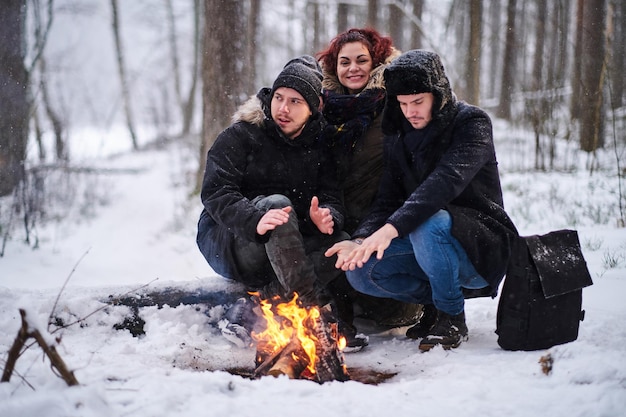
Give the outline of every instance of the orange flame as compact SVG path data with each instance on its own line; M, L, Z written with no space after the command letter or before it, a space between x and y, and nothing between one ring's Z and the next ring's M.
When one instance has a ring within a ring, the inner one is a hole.
M290 302L281 302L275 305L270 301L262 299L260 303L263 317L267 323L266 329L259 333L252 332L252 337L258 342L262 342L263 348L268 354L280 351L289 344L293 337L298 339L304 351L309 358L307 368L311 374L315 374L315 365L317 360L316 347L316 337L311 331L307 321L316 319L320 316L320 312L318 308L314 307L306 308L302 307L298 301L298 296L296 293Z

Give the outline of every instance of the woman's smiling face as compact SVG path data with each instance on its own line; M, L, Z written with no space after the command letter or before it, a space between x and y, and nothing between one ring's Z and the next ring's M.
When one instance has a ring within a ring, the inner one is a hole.
M337 76L341 84L348 89L349 94L355 94L363 90L368 83L373 66L372 58L368 49L362 42L351 42L344 45L339 52L337 60Z

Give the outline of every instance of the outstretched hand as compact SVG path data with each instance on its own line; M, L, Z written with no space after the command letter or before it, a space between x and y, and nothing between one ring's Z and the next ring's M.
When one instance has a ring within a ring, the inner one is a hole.
M314 196L311 201L310 210L309 214L311 219L321 233L332 235L334 228L334 221L329 208L319 208L319 201L318 197Z
M289 218L289 214L293 208L290 206L288 206L280 209L271 209L265 213L259 221L257 225L256 230L257 234L262 235L266 234L268 231L273 230L277 227L288 222Z
M349 240L345 240L336 243L328 249L326 250L325 255L327 257L331 257L336 254L337 256L337 260L335 264L336 268L344 270L348 270L350 263L349 259L353 251L357 249L359 246L356 242ZM355 268L353 266L352 270Z
M342 241L335 244L325 252L325 256L329 257L337 254L337 260L335 267L344 271L353 270L358 267L361 268L369 259L372 254L376 253L376 259L382 259L384 252L389 246L393 239L399 235L396 228L390 224L386 224L364 240L359 244L353 241Z

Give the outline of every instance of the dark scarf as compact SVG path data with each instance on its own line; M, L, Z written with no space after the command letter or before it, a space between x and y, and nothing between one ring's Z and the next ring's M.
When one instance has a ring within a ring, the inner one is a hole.
M424 129L414 129L406 118L403 122L403 130L405 133L402 139L404 149L407 163L412 167L418 170L416 179L420 184L424 179L432 170L437 161L435 141L437 135L433 134L434 130L430 122Z
M367 89L358 94L340 94L327 90L323 92L324 100L324 115L328 123L324 133L325 140L329 141L330 145L334 148L339 144L339 148L344 149L346 153L351 153L359 139L362 137L371 123L382 111L385 101L385 89L374 88L372 89Z

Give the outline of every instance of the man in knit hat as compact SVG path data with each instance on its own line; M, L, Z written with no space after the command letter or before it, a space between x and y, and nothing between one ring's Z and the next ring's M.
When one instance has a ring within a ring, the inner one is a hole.
M325 286L342 273L334 267L334 260L324 257L324 251L336 242L348 238L343 229L344 210L339 190L329 165L331 161L319 140L324 124L323 115L319 112L322 74L316 61L310 56L302 56L287 63L270 88L263 88L239 108L233 118L233 124L218 135L208 154L201 195L203 207L198 224L197 245L213 270L224 277L242 283L248 292L257 292L264 300L278 295L288 302L296 294L303 303L321 305L326 304ZM233 305L219 324L223 334L231 341L241 346L250 345L250 331L255 321L252 298L244 296Z
M353 234L353 240L337 243L325 254L338 257L336 266L346 271L349 282L358 291L375 296L392 298L425 306L423 315L416 325L407 330L407 337L420 340L419 349L425 352L440 344L444 349L455 348L469 336L465 320L464 299L473 296L495 295L506 270L511 244L517 233L515 227L504 210L502 194L489 116L479 108L457 100L452 91L439 56L430 51L414 50L405 53L392 62L384 71L387 99L383 112L382 128L385 134L385 167L378 195L369 214Z

